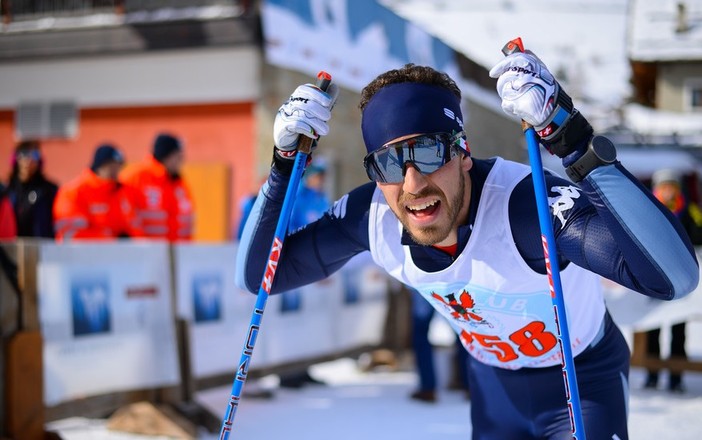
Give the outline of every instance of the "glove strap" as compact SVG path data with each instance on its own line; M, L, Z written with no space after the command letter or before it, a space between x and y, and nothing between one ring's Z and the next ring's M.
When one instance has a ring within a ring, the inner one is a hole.
M281 150L274 146L274 152L273 157L272 164L282 175L291 176L294 165L295 155L297 154L297 150L285 151Z
M562 159L577 150L584 150L592 137L594 132L592 127L582 114L575 109L563 127L557 138L553 139L549 142L544 140L541 141L549 151Z
M290 176L294 167L295 159L298 151L297 149L289 151L281 150L274 146L274 152L273 157L272 164L281 174L286 176ZM312 157L309 153L305 166L307 166L311 163Z
M540 138L547 143L553 142L560 136L563 129L569 122L573 113L573 105L571 97L565 93L561 87L557 83L558 91L556 98L555 108L551 113L548 119L538 126L534 127Z

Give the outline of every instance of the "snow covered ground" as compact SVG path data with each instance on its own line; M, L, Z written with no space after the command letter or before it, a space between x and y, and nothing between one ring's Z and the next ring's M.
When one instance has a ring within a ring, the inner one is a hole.
M276 388L273 399L243 398L234 422L234 431L230 438L239 440L258 439L272 440L286 438L312 440L402 439L407 440L446 439L469 439L471 431L469 416L471 403L459 392L442 390L437 403L429 404L413 401L408 398L417 381L412 370L407 368L393 372L379 369L365 374L354 359L345 358L312 367L310 371L313 376L326 382L326 386L310 385L300 389ZM662 439L695 440L702 438L702 373L686 373L684 381L687 387L686 394L672 394L663 390L642 390L645 372L633 367L630 379L631 390L629 426L631 440L658 440ZM157 438L110 432L105 429L103 420L73 420L53 424L59 431L64 440L160 440ZM229 385L200 392L196 397L202 405L220 417L224 413L231 389ZM691 357L702 360L702 322L697 321L688 326L688 350ZM437 354L437 371L448 371L448 354L446 349L438 349ZM271 386L276 383L275 377L266 377L255 385ZM200 440L214 440L218 435L203 433Z
M443 391L438 402L429 404L412 401L408 397L416 382L413 373L382 373L358 374L353 360L343 359L332 363L318 366L317 376L331 383L328 387L309 386L300 390L280 389L272 401L243 400L236 416L232 438L241 439L277 439L288 438L318 440L333 438L337 440L381 439L425 440L430 439L469 439L471 431L469 418L470 404L460 392ZM631 439L646 440L674 439L681 440L699 440L702 436L702 374L692 372L685 377L689 392L679 396L662 390L653 391L640 389L646 373L636 367L630 376L632 384L629 425ZM229 393L229 387L210 390L200 395L201 401L214 411L223 413Z

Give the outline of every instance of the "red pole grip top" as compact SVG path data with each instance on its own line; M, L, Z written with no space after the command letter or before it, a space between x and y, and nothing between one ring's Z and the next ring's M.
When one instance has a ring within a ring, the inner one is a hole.
M518 52L524 52L525 50L521 38L517 37L506 44L502 49L502 51L505 56Z

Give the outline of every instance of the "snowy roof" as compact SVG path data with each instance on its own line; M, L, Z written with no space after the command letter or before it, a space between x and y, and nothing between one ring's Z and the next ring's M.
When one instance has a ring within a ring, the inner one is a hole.
M458 81L465 96L502 115L497 94L472 82L472 78L461 78L453 53L458 52L488 70L502 59L502 45L518 36L544 61L599 133L631 124L632 129L644 134L701 134L702 130L700 115L657 115L635 109L622 111L631 96L630 67L627 55L627 25L631 0L505 0L489 2L481 0L380 0L382 7L374 0L334 3L333 14L324 2L312 1L308 3L271 0L263 3L262 16L267 61L272 64L316 74L312 66L326 66L334 72L337 84L359 91L377 74L408 62L430 65L446 72Z
M631 0L632 4L629 31L629 41L628 54L630 59L637 61L663 61L702 60L702 0ZM684 13L678 8L684 8Z
M660 110L656 110L636 104L629 104L623 107L623 117L628 128L640 134L657 135L675 134L679 136L686 136L691 138L687 143L696 144L702 146L702 113L684 113Z
M502 1L466 0L381 0L383 4L404 18L411 21L477 63L488 69L497 63L502 56L500 49L504 43L518 36L522 38L525 46L540 57L578 103L614 108L622 104L630 94L630 71L626 54L627 0L506 0Z

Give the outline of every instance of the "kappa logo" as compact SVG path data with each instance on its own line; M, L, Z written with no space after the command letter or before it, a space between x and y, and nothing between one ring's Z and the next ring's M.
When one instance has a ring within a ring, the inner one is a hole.
M555 186L551 188L551 192L559 193L561 196L549 197L548 199L553 215L559 219L561 223L561 227L563 227L565 223L564 213L570 209L572 209L575 203L574 200L580 197L580 191L577 187L571 186Z
M451 119L456 121L461 128L462 129L464 128L463 121L455 115L455 113L451 110L447 108L443 109L445 115Z
M434 292L431 293L431 297L439 301L451 310L451 316L456 319L462 319L466 321L471 321L482 322L483 318L472 311L475 306L475 302L469 292L463 289L459 295L457 300L455 293L450 293L444 297Z

